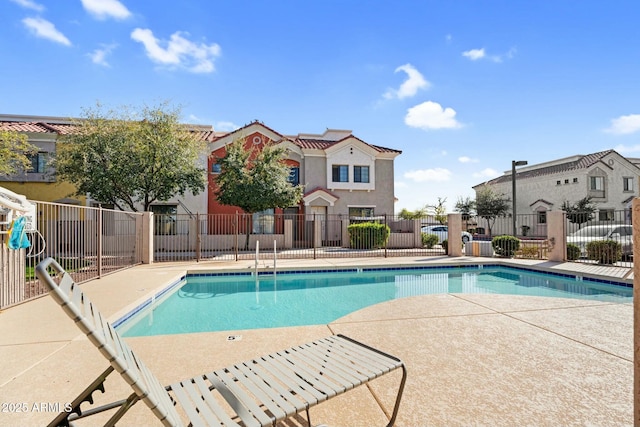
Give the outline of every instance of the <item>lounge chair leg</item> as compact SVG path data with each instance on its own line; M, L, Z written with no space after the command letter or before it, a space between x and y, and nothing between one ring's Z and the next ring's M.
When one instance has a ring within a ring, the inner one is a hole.
M106 370L95 379L71 404L71 412L61 412L47 427L69 427L69 417L74 414L78 417L82 417L82 412L80 405L85 402L93 403L93 399L92 394L99 389L103 394L105 391L104 386L104 382L109 374L115 369L110 365Z
M403 363L402 368L403 373L396 400L394 407L394 410L390 419L389 423L386 427L392 427L395 423L399 408L401 399L403 392L407 376L407 372L406 368Z

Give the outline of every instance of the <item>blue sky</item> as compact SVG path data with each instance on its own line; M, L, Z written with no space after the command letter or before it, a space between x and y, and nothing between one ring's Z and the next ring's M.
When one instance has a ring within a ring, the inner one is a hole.
M640 1L507 0L467 1L371 1L348 0L304 1L284 0L256 1L10 0L0 0L0 74L3 84L0 93L0 113L76 117L98 102L107 107L154 105L167 101L182 108L184 122L212 124L216 130L231 130L257 119L282 134L321 133L327 128L348 129L366 142L402 150L395 163L396 208L418 209L445 197L450 209L459 197L475 196L471 187L511 169L511 160L526 160L531 164L613 148L628 157L640 157Z

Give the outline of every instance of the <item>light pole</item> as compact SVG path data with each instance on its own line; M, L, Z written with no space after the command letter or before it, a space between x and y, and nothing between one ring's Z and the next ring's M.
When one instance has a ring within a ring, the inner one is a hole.
M512 160L512 212L513 234L514 238L516 235L516 166L524 166L528 164L528 162L523 160L519 161Z

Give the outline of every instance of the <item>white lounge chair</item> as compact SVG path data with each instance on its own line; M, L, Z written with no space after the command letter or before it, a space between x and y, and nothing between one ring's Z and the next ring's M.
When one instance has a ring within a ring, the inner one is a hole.
M187 418L189 426L271 426L304 410L310 426L309 408L401 367L403 372L394 407L388 426L392 426L395 422L406 379L406 368L401 360L342 335L333 336L233 365L163 387L158 380L108 322L104 319L67 272L51 257L36 266L36 274L40 281L48 286L51 295L109 362L110 366L83 391L72 403L72 411L60 413L48 426L68 426L75 420L109 410L118 408L105 425L114 426L138 400L142 400L165 426L182 426ZM95 408L83 409L80 405L85 402L93 403L92 394L98 390L104 393L104 381L115 369L135 391L125 399Z

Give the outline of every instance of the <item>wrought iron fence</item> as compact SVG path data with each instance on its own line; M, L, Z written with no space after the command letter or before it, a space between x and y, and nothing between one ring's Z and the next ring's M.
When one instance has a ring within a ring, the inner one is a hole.
M38 262L49 256L54 258L80 283L142 262L142 214L104 209L43 202L36 202L35 217L29 221L24 233L30 244L29 248L9 249L6 244L9 238L7 214L2 217L0 261L2 272L0 276L0 308L4 308L38 296L46 292L34 276L34 269Z
M633 267L633 233L631 209L623 210L603 210L593 213L588 212L567 214L566 226L567 234L567 259L575 262L604 264L628 267Z
M397 216L387 215L372 217L350 217L346 215L286 214L268 215L232 214L155 215L154 261L170 261L214 259L253 259L256 255L256 247L259 247L259 256L264 259L276 256L283 259L292 258L381 257L423 255L444 255L444 249L440 244L428 245L423 244L421 228L425 220L406 220Z

